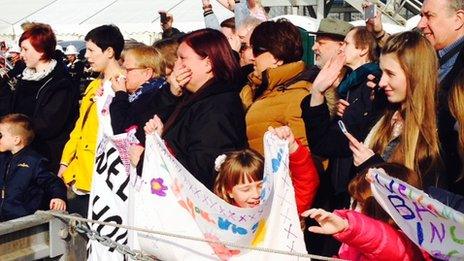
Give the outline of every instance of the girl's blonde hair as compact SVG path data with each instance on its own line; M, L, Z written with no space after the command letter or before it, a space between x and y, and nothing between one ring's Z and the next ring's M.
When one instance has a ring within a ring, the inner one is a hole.
M391 140L394 126L391 124L394 113L398 110L404 120L403 124L403 128L398 145L389 161L400 163L413 170L418 172L422 178L431 173L440 161L439 158L439 145L436 120L436 106L438 67L438 61L434 49L426 38L416 32L403 32L390 37L381 51L381 55L392 54L396 55L397 60L401 66L406 76L406 100L400 104L395 104L388 107L386 113L372 137L369 146L374 152L382 154Z
M263 179L264 163L263 157L258 153L250 149L243 149L245 150L236 151L228 153L224 161L221 165L218 171L218 174L215 181L213 192L228 203L233 204L234 200L229 195L233 187L238 184L253 181L259 181Z
M370 184L366 179L366 175L370 169L367 169L351 180L348 186L348 191L353 200L353 209L359 205L361 209L361 213L376 219L387 223L395 227L396 225L392 218L384 210L374 197L371 190ZM403 181L421 190L422 186L418 173L398 163L380 163L372 168L381 168L390 176Z
M171 70L172 71L174 67L174 65L177 59L177 51L179 44L176 39L168 38L167 38L154 43L152 47L156 48L163 57L166 64L166 68Z
M464 72L461 71L458 75L450 92L449 101L449 108L452 115L457 121L459 126L458 133L458 151L462 162L464 162ZM464 176L464 169L462 169L460 174L458 180L462 179Z
M144 45L137 45L125 50L124 49L123 58L124 58L130 55L134 57L137 63L137 67L144 68L151 68L153 71L153 77L151 78L155 78L166 75L165 74L166 63L163 57L157 49L153 47Z

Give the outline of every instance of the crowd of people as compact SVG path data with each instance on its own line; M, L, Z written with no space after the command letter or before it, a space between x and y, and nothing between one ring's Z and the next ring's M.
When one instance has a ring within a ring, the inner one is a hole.
M390 35L383 30L380 12L366 22L366 26L354 26L341 20L326 18L321 20L314 43L315 65L309 65L302 61L303 51L301 31L287 20L270 21L259 1L218 1L236 14L219 24L209 0L202 0L206 28L183 34L172 26L173 16L160 11L164 38L150 46L138 43L127 46L119 29L113 25L103 25L93 29L86 36L85 60L99 76L89 84L81 96L79 86L84 66L74 45L68 46L65 52L68 63L56 54L56 39L51 26L39 23L28 24L19 40L19 47L10 50L13 66L2 77L0 89L0 187L0 222L34 213L38 209L56 209L87 216L99 125L96 102L102 94L104 83L110 83L115 95L108 110L114 135L134 130L138 142L129 148L131 165L142 171L146 134L155 132L160 135L173 155L192 175L224 201L239 207L250 208L259 205L264 168L263 136L268 130L289 143L289 172L295 191L297 210L307 234L308 252L352 260L431 260L430 256L407 237L373 198L367 179L372 168L383 168L386 173L428 193L434 198L459 211L463 212L464 109L464 5L458 0L425 0L421 10L421 19L416 30ZM386 233L377 233L374 228L381 228Z

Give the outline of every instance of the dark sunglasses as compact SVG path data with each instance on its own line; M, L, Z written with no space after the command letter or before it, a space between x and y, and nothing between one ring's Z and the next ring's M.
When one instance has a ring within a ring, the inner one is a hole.
M256 57L264 53L269 51L269 50L263 47L257 47L253 46L252 49L254 57Z

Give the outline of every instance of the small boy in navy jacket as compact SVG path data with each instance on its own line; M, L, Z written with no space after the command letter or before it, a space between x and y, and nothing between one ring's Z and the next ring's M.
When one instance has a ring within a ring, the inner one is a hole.
M32 214L41 207L43 199L51 198L49 208L55 210L66 210L66 188L62 180L46 169L47 160L27 146L34 140L34 132L32 128L30 119L26 116L22 114L11 114L5 116L0 119L0 221L4 221Z

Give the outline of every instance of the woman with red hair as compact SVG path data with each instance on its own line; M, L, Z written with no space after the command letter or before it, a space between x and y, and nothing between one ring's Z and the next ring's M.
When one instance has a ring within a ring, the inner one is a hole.
M211 29L202 29L189 33L181 38L177 54L178 58L175 64L173 73L176 80L175 84L179 84L185 92L182 100L164 126L157 116L148 122L144 130L148 133L155 131L162 135L176 158L201 182L212 191L216 174L214 170L214 161L217 156L227 151L238 150L246 147L245 121L244 113L238 91L240 86L237 82L240 78L240 67L226 38L221 32Z
M20 54L26 65L21 78L11 96L10 113L21 113L27 115L32 119L36 134L36 138L32 145L34 149L40 153L50 161L49 170L57 172L62 150L67 140L72 129L77 115L78 103L78 89L73 83L69 75L63 62L55 60L54 57L56 42L55 34L50 26L46 24L36 23L32 23L26 29L19 39L19 43L21 50Z

